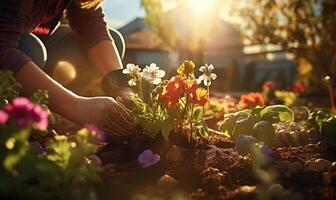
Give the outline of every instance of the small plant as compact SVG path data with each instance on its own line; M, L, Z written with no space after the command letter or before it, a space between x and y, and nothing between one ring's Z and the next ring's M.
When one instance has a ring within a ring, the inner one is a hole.
M285 106L281 105L275 105L271 106L268 106L264 108L260 107L256 107L252 109L249 109L229 114L225 114L223 122L220 124L219 129L221 131L227 136L231 138L235 141L240 135L253 135L259 140L270 146L274 146L276 142L275 141L275 133L274 128L272 124L274 123L294 120L294 112L289 108Z
M21 85L17 82L13 76L12 72L8 71L1 71L0 69L0 106L2 106L6 104L10 101L17 97L21 88Z
M196 80L195 75L196 65L191 61L186 61L178 67L177 71L178 75L174 76L169 80L161 81L166 73L154 64L145 67L142 72L138 66L131 64L127 65L127 67L123 72L131 77L129 85L136 88L136 94L132 97L137 109L135 111L137 120L141 127L145 129L150 137L154 137L161 132L164 138L168 139L170 134L173 130L178 131L188 131L191 136L198 136L207 137L208 133L208 129L206 124L203 119L205 111L205 105L208 104L210 96L209 93L212 80L216 79L216 75L212 72L214 68L211 64L203 66L199 69L203 74ZM200 86L201 81L206 87L206 89Z
M317 109L312 112L311 112L307 121L307 123L308 127L313 128L315 128L321 136L331 140L336 141L336 135L335 131L336 127L336 117L331 111L324 109Z
M48 124L47 93L42 91L35 93L32 97L33 102L27 98L17 97L19 86L11 74L0 71L0 88L1 94L0 98L3 105L0 108L0 199L43 199L47 200L52 199L97 199L95 191L96 184L100 182L100 176L101 168L95 165L87 156L96 152L99 140L101 137L97 129L85 129L81 130L75 135L70 137L56 134L52 136L48 135L47 130ZM35 140L37 138L44 138L44 144Z

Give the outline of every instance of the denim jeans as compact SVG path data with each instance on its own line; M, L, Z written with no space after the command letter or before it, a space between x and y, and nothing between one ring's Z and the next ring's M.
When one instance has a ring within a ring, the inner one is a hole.
M95 67L91 63L87 56L87 52L81 44L79 40L71 30L71 28L67 25L61 25L52 35L44 37L38 37L30 33L23 33L19 45L19 49L29 56L38 66L52 77L55 66L61 61L65 61L71 64L75 68L76 76L69 84L65 85L68 88L78 93L84 93L86 87L95 79L99 78L99 74ZM113 39L121 58L123 58L125 50L125 45L124 40L121 34L115 30L110 30L110 34Z

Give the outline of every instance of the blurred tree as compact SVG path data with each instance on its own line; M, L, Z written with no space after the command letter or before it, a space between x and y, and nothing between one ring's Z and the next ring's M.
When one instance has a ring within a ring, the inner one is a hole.
M164 12L163 5L163 1L161 0L141 0L141 3L145 11L146 15L145 19L146 23L150 25L153 30L159 37L163 39L163 40L167 45L171 46L175 46L177 38L176 29L169 17L168 17L166 12Z
M306 60L306 66L311 65L312 73L307 73L307 69L301 69L298 71L304 71L306 75L309 75L309 83L315 86L321 86L321 78L327 75L331 75L335 81L336 74L336 0L252 0L254 1L246 0L232 3L229 14L233 20L236 20L237 24L247 40L251 44L272 44L279 45L284 50L294 54L297 60Z

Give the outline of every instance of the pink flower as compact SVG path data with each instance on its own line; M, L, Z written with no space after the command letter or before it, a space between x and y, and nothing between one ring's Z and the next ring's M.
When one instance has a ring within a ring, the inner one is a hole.
M0 111L0 125L2 125L6 124L9 118L8 114L5 112L1 110Z
M48 124L48 113L47 111L42 109L39 105L34 105L31 101L26 98L22 97L19 97L15 99L10 103L5 106L5 111L9 114L10 118L15 120L16 125L20 128L24 128L32 125L36 128L40 130L44 130L47 128Z
M86 129L92 133L94 135L101 141L106 141L107 139L107 138L104 132L99 129L96 125L92 124L85 124L84 127Z

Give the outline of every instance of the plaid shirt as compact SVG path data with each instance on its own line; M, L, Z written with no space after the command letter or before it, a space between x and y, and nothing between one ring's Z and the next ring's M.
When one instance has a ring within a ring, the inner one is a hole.
M95 44L104 40L111 40L111 39L108 33L106 24L104 20L104 15L101 8L85 10L80 8L77 4L71 2L71 0L0 0L0 69L7 69L16 72L31 59L18 49L18 42L22 33L25 32L33 32L40 35L43 34L50 34L57 25L62 15L64 10L66 10L69 22L74 32L80 39L87 49L91 48Z

